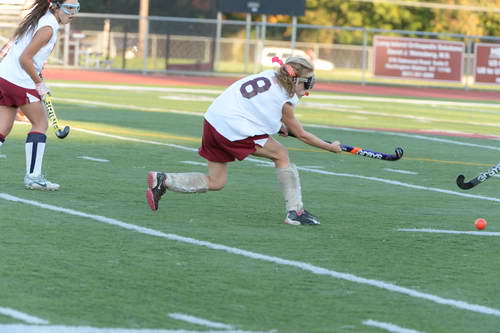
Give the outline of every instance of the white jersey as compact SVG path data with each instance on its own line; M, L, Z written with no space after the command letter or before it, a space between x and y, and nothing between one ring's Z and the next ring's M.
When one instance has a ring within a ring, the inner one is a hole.
M29 31L15 40L7 55L0 64L0 77L14 84L24 88L35 89L35 83L31 78L24 70L21 66L19 59L21 55L32 40L33 37L36 32L43 27L48 26L52 27L52 34L51 38L47 44L41 48L33 58L34 67L38 74L41 72L43 65L48 58L57 41L57 34L60 26L55 17L49 10L45 15L41 17L36 27L33 31Z
M282 108L285 103L290 103L295 106L299 101L297 94L290 98L287 94L286 90L279 85L273 70L268 70L260 73L248 76L237 81L230 86L219 96L214 101L210 106L204 116L207 121L223 136L231 141L241 140L253 136L265 134L277 134L282 124Z

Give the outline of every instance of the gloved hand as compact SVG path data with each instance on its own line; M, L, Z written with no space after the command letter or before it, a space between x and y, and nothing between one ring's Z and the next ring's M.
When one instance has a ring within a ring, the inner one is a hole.
M50 91L43 81L41 82L36 84L36 89L39 95L42 97L47 94L51 92Z

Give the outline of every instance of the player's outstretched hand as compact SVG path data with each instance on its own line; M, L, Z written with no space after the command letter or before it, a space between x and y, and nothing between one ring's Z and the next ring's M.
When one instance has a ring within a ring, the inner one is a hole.
M330 143L329 151L331 152L338 153L342 152L341 145L342 144L338 141L333 141L335 142Z

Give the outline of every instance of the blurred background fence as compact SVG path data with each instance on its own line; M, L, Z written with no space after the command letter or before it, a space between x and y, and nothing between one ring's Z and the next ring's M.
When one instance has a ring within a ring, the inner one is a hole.
M468 88L475 87L486 88L474 82L474 45L480 42L500 45L500 37L434 33L411 31L321 26L297 24L295 19L291 24L266 22L266 16L262 16L263 21L248 21L222 20L221 15L216 19L202 19L148 16L80 13L71 24L63 27L59 36L60 40L50 59L49 65L79 68L184 74L211 75L239 75L256 72L271 67L270 59L275 55L285 58L293 53L306 56L314 60L319 80L367 83L390 83L433 86L444 86ZM430 80L374 77L373 72L373 42L376 35L418 38L464 42L462 69L462 78L460 82L438 82ZM7 41L16 25L0 25L0 43ZM329 35L333 43L318 42L325 35Z

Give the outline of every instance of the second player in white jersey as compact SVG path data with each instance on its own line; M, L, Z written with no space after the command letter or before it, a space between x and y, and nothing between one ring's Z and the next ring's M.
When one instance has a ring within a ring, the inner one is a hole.
M46 190L58 190L60 185L48 181L42 174L42 166L46 141L46 133L48 126L48 117L40 101L49 91L41 76L42 67L47 60L57 41L57 34L60 26L69 23L79 10L80 6L77 0L34 0L30 10L16 30L12 39L10 48L0 64L0 147L3 145L13 126L18 108L26 115L32 126L27 136L25 145L26 167L24 182L25 187L29 189Z

